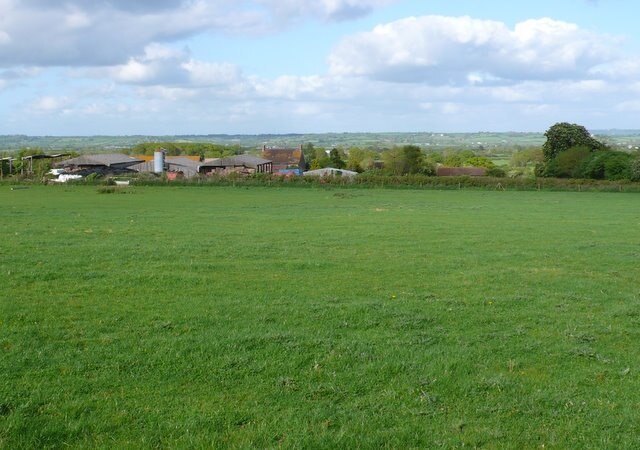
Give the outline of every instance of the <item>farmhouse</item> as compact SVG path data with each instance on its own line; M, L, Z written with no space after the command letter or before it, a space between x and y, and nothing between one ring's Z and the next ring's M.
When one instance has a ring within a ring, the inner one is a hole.
M240 174L273 173L273 164L271 160L261 158L249 155L238 155L230 157L214 159L200 163L198 169L199 173L208 175L215 174L242 173Z
M98 154L96 155L83 155L76 158L69 159L56 164L57 167L63 168L69 172L104 173L118 173L131 172L130 166L143 162L142 160L121 154Z
M436 172L437 176L486 176L486 169L479 167L444 167L442 166L437 168Z
M272 169L274 173L287 174L294 173L292 174L301 175L306 168L306 164L303 151L301 146L295 149L287 148L269 148L263 146L261 154L262 158L272 161Z

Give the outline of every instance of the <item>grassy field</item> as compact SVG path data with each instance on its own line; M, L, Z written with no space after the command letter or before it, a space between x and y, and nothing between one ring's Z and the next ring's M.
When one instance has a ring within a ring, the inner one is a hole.
M315 448L639 448L640 407L640 196L634 194L263 188L187 188L137 187L120 194L100 194L97 187L67 186L14 190L0 186L0 448L280 447Z

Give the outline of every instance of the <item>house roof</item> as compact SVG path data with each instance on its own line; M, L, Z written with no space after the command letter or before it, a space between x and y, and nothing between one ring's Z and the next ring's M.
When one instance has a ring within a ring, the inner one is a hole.
M282 148L269 148L263 147L262 153L262 157L272 161L274 165L281 166L297 166L304 161L304 156L301 148L292 149Z
M97 154L95 155L84 155L60 162L57 166L105 166L110 167L116 165L131 165L142 162L141 160L122 154Z
M437 176L486 176L486 169L481 167L438 167L436 172Z

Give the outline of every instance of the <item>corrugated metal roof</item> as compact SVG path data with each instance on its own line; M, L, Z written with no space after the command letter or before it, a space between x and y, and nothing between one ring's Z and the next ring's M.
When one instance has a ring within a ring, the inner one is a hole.
M200 160L200 156L198 155L189 155L169 156L165 155L165 160L181 158L185 158L194 161L199 162ZM153 161L155 156L156 155L136 155L135 158L140 160L143 161Z
M154 172L154 161L145 161L140 163L129 166L128 168L137 172Z
M195 160L191 158L184 156L178 156L174 157L166 157L165 162L170 165L180 166L192 168L196 170L201 164L200 160Z
M199 164L201 168L202 167L236 167L243 166L256 169L258 166L271 163L272 161L250 155L236 155L238 156L226 157L204 162Z
M119 154L98 154L94 155L84 155L71 159L63 161L58 164L60 166L105 166L109 167L115 165L131 165L142 162L142 161L127 155Z
M36 159L47 159L58 158L63 156L67 156L70 154L68 153L64 153L62 154L54 154L50 155L44 154L31 155L25 156L21 158L23 160Z
M329 176L333 175L342 176L355 176L359 174L353 171L341 169L333 168L322 168L320 169L313 170L302 173L307 176Z
M486 173L486 169L477 167L438 167L436 172L438 176L484 176Z
M187 176L193 176L197 174L200 163L199 161L195 161L184 157L169 157L165 159L165 166L168 171L182 172ZM155 171L154 162L153 160L149 161L145 161L128 167L130 169L142 173L149 173Z

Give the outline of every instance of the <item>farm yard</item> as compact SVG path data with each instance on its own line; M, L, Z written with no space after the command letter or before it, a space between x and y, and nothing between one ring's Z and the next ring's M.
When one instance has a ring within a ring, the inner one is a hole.
M133 187L109 191L90 186L34 186L16 191L0 186L0 374L0 448L94 447L111 448L167 447L402 448L639 448L640 405L640 198L635 194L611 193L199 187Z

